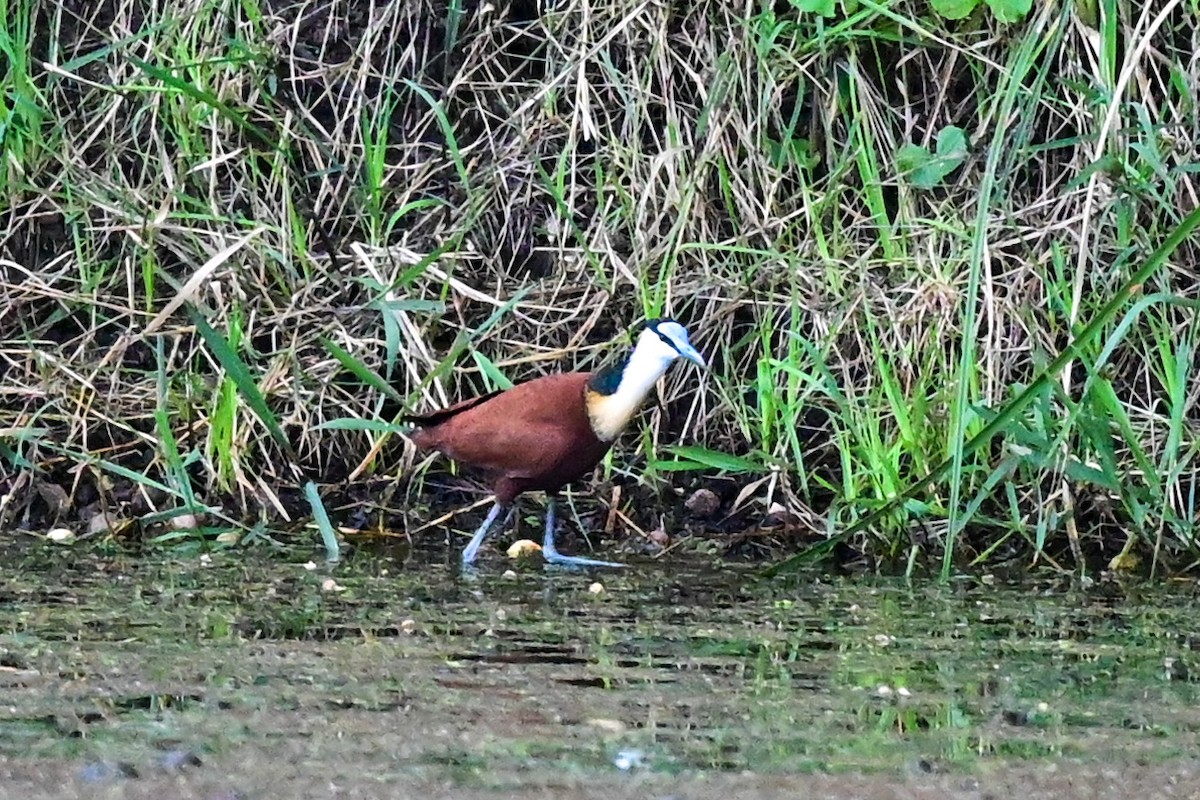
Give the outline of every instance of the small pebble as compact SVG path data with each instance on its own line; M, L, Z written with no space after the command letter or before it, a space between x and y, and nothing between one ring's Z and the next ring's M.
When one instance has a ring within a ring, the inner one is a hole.
M627 727L621 720L606 718L595 718L587 720L587 724L608 733L617 734L623 733Z
M694 515L701 518L707 518L712 516L720 510L720 498L712 490L701 488L692 493L685 502L685 508Z
M642 750L628 748L620 750L614 759L614 764L620 771L628 771L635 768L639 768L646 765L646 756Z
M338 592L345 591L345 587L339 584L332 578L328 578L323 581L321 588L323 592Z
M890 697L893 693L893 689L885 684L880 684L875 691L876 696L883 698Z
M510 559L515 559L520 558L541 552L541 546L532 540L526 539L521 539L512 543L507 550L507 554Z
M198 516L190 513L185 513L170 518L169 523L170 527L179 531L196 529L200 524L200 520Z
M121 521L113 520L106 514L102 512L92 517L88 524L88 536L94 536L111 532L116 530L124 523Z
M49 531L45 536L49 541L60 544L72 544L76 539L76 534L68 528L57 528Z
M407 618L400 623L400 630L406 634L412 634L416 627L415 619Z
M595 595L603 594L605 591L605 587L599 582L594 582L589 585L588 590L589 593Z
M671 542L671 538L661 526L650 532L646 535L650 541L659 548L665 548L669 546Z
M774 501L769 507L763 525L769 527L784 525L796 522L797 518L787 507L782 504Z
M316 562L310 561L303 565L303 569L307 571L314 571L317 567Z
M514 579L517 577L517 573L513 569L509 569L504 571L501 576L502 579Z

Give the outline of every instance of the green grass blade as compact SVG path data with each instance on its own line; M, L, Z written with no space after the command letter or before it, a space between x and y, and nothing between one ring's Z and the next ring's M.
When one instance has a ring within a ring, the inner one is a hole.
M364 383L398 402L404 403L404 397L388 382L335 342L327 337L323 336L319 338L322 344L339 363Z
M326 554L326 562L335 563L340 560L340 546L335 529L334 529L315 483L307 480L304 487L305 495L310 505L315 523L318 528Z
M267 429L271 436L292 460L292 470L298 469L296 464L298 458L291 444L246 365L229 344L227 340L211 327L201 313L189 303L187 309L197 329L215 357L235 383L240 394Z

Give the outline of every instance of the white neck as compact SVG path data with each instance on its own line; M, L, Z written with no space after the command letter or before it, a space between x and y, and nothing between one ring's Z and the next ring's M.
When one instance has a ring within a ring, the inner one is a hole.
M618 388L611 395L593 395L588 398L588 412L593 430L602 441L614 441L634 416L657 381L664 375L676 356L673 351L666 352L660 347L648 347L640 340L623 371Z

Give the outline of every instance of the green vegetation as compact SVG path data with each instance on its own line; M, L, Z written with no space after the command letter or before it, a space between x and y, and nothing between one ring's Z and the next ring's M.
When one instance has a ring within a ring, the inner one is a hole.
M0 0L0 139L5 187L0 245L0 527L88 526L98 513L138 521L151 537L210 538L315 515L331 558L347 503L327 502L340 487L415 466L392 424L399 406L436 406L455 396L566 367L595 367L627 327L646 315L670 314L686 322L714 368L697 389L692 371L670 377L665 403L606 469L635 475L648 489L624 491L622 514L651 530L664 512L644 495L703 475L729 481L723 511L751 526L780 504L799 522L779 544L801 562L844 542L890 568L956 571L1009 562L1184 571L1199 565L1200 383L1196 375L1200 296L1196 0L1144 5L1121 2L782 0L744 9L728 2L533 4L392 3L360 16L328 4L294 9L220 0L149 9L114 0L81 12L64 4Z

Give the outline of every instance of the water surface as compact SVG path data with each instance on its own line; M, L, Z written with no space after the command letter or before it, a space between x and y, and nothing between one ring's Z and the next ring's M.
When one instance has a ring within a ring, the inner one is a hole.
M445 552L391 554L360 548L334 568L309 563L309 551L267 549L162 555L50 547L32 539L7 540L0 558L0 790L24 797L267 797L502 796L607 797L790 797L802 789L817 796L900 797L927 791L938 797L1067 796L1171 796L1198 785L1195 584L1188 582L1137 588L1104 583L1082 592L1064 582L1004 586L966 579L947 587L811 574L763 583L749 569L690 557L638 562L625 571L549 572L535 561L504 578L505 560L486 560L475 577L462 577Z

